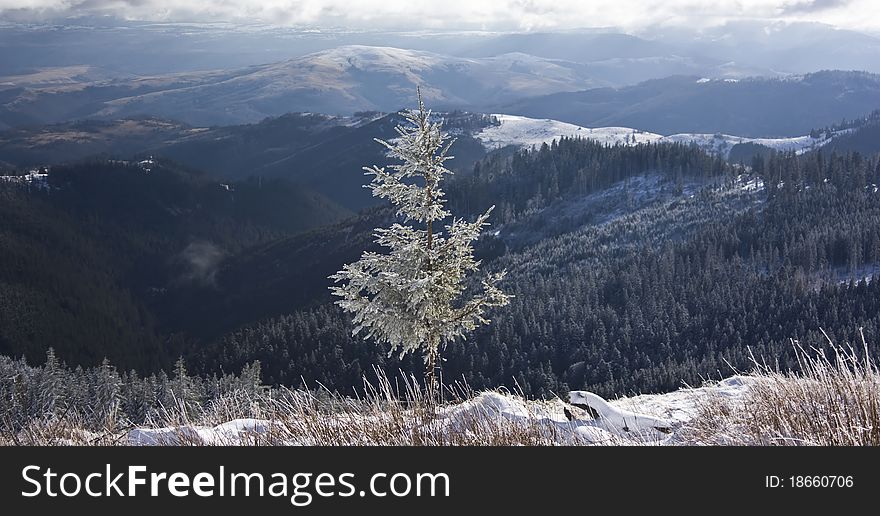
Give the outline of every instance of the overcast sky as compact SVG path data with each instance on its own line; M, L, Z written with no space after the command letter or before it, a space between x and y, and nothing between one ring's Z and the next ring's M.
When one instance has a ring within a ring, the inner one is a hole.
M880 1L876 0L493 0L487 1L469 0L181 0L0 0L0 18L19 21L57 19L69 16L108 15L130 20L169 21L215 21L335 27L396 29L501 30L546 30L591 27L615 27L633 31L656 25L702 27L740 20L793 21L809 21L825 23L841 28L875 32L880 31Z

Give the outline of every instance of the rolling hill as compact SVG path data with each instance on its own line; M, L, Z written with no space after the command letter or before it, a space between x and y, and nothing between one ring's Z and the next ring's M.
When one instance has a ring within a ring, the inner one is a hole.
M252 176L258 178L284 178L322 195L354 211L375 203L369 192L362 187L364 180L362 167L370 163L382 163L385 159L382 148L372 138L394 138L394 127L401 121L398 115L366 112L350 117L295 113L267 119L256 124L216 127L194 127L170 120L144 117L109 120L90 120L11 130L0 132L0 161L23 168L72 162L92 158L126 160L151 156L168 158L194 169L202 170L219 181L241 180ZM456 133L457 140L452 150L457 157L451 165L456 170L468 170L487 152L471 134L489 122L480 114L448 113L443 115L449 130Z
M800 153L819 148L831 142L833 138L843 136L848 130L831 131L816 134L785 138L750 138L719 133L710 134L690 133L681 133L665 136L628 127L602 127L590 128L548 119L542 120L513 115L493 114L492 117L500 123L485 127L473 135L489 150L511 146L527 148L563 138L581 138L593 140L606 145L632 145L665 142L699 146L705 152L728 159L736 146L747 144L758 145L775 151Z
M0 78L0 122L10 127L31 123L53 123L78 118L116 118L145 114L176 119L195 125L215 125L251 122L293 111L344 114L368 110L395 111L414 102L416 85L423 85L423 95L436 109L483 106L489 103L564 91L573 91L609 84L591 78L583 64L513 53L483 58L466 58L388 47L355 46L338 47L280 62L237 69L96 81L77 81L43 84L24 78Z

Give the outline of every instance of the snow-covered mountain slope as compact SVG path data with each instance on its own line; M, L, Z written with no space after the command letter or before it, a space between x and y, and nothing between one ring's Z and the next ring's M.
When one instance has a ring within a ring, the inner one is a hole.
M700 407L704 404L720 398L735 402L745 393L754 379L750 377L736 376L704 387L684 389L665 394L644 395L607 401L590 392L574 391L569 393L570 404L558 399L550 401L528 401L516 396L495 391L483 392L464 402L440 408L437 417L427 421L414 415L396 428L405 433L417 431L433 434L521 431L534 435L540 444L627 445L670 445L689 444L686 432L688 423L699 415ZM290 445L311 444L294 435L287 434L285 429L296 425L289 422L253 419L238 419L214 426L191 426L156 428L137 428L129 431L125 439L129 445L238 445L265 442ZM377 415L358 416L349 415L326 415L331 420L320 422L324 427L344 429L375 425ZM363 417L362 422L352 418Z
M663 138L660 134L639 132L633 128L618 127L588 128L555 120L545 119L537 119L520 116L503 114L492 114L498 121L500 125L493 125L485 128L475 135L488 150L496 149L511 145L524 147L539 146L545 142L549 144L552 140L564 137L578 137L592 139L605 144L630 144L634 138L636 143L642 143L653 142Z
M666 136L627 127L609 127L589 128L549 119L538 119L506 114L493 114L500 124L486 127L475 135L489 151L511 145L527 148L540 145L562 137L577 137L591 139L607 145L633 145L642 143L671 142L697 145L709 152L727 158L734 145L744 143L753 143L781 151L801 153L827 144L832 139L821 136L817 138L806 136L787 138L751 138L722 134L705 134L683 133Z

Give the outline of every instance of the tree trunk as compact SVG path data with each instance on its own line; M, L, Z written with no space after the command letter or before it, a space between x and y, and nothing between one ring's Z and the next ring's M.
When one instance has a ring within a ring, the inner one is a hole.
M432 406L437 400L437 390L438 384L436 372L436 365L439 342L434 342L432 338L430 345L426 362L425 380L427 393L429 398L429 402ZM432 267L431 258L431 254L433 242L433 220L428 219L426 224L427 234L426 250L428 255L426 266L427 272L430 272ZM426 188L427 204L433 203L433 194L430 182L426 175Z
M429 219L426 225L427 234L427 238L426 247L428 255L427 264L427 270L430 271L432 266L430 253L432 249L433 243L433 220ZM433 203L433 194L430 185L426 185L427 187L428 204Z
M431 402L436 401L439 384L436 373L437 363L437 346L432 346L428 352L426 363L425 378L426 389Z

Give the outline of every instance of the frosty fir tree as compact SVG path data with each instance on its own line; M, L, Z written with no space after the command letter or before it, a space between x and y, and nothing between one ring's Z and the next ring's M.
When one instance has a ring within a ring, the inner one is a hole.
M441 346L490 321L483 316L487 307L507 305L510 297L497 286L505 272L487 275L479 289L466 289L467 278L479 268L480 262L474 259L472 243L478 238L494 206L471 223L454 217L443 233L436 226L452 214L444 208L444 193L440 187L443 176L451 172L444 167L452 141L442 132L440 123L431 122L419 92L417 110L404 111L405 124L397 127L398 138L391 141L375 140L388 149L390 156L402 162L388 167L364 167L366 174L374 176L368 186L375 196L388 199L397 207L397 215L404 223L395 223L389 228L376 228L374 235L377 243L388 249L387 253L364 252L359 261L349 264L329 278L342 285L329 287L340 299L335 303L353 314L354 334L364 332L366 337L391 346L390 354L422 351L426 366L426 385L433 390L436 386L437 359Z

